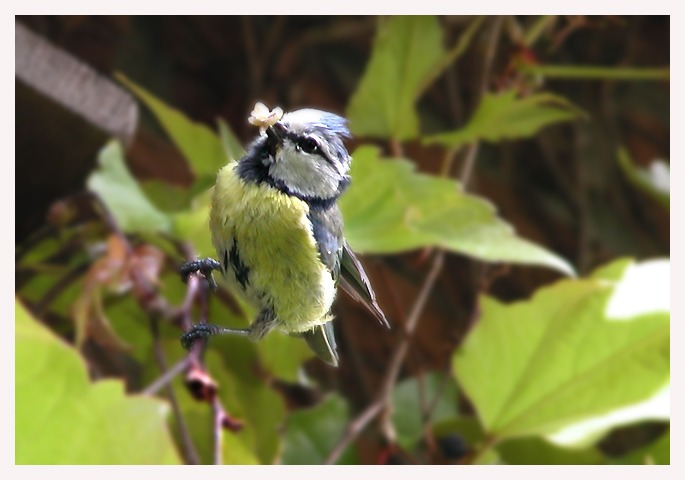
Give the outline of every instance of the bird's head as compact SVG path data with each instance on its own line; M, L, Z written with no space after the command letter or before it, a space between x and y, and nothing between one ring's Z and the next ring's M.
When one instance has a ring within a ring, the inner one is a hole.
M281 120L266 128L263 147L267 151L266 166L271 181L279 188L297 196L310 199L333 200L339 196L348 185L350 180L348 175L351 158L343 142L343 138L349 138L350 134L344 118L334 114L314 109L302 109L285 114Z

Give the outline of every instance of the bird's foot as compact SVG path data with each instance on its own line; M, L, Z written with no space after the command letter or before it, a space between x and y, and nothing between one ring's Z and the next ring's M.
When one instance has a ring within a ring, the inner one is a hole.
M186 283L188 278L191 273L201 273L207 280L210 286L210 287L214 292L217 288L217 284L213 276L213 271L222 269L220 263L215 259L207 257L208 258L199 259L187 262L180 267L179 271L183 282Z
M181 336L180 341L184 349L189 350L197 339L205 339L220 333L221 328L216 325L204 323L193 325L190 329Z
M251 329L242 329L228 328L212 324L204 323L200 323L191 326L191 328L182 335L180 339L181 345L187 350L191 348L196 339L205 339L217 335L235 335L251 337Z

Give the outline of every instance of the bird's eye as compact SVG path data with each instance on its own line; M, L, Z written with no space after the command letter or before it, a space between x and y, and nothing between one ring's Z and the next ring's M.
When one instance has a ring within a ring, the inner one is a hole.
M319 152L319 146L317 142L310 138L306 137L301 139L297 143L297 149L309 154L314 154Z

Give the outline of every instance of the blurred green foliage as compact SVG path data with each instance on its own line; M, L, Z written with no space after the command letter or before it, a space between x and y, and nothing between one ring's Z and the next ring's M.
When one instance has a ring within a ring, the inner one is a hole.
M323 462L337 440L343 434L350 416L347 405L344 399L336 395L331 395L315 407L294 412L289 415L285 427L286 432L284 440L285 446L282 459L284 464L293 465L319 464ZM337 464L357 464L358 460L352 449L348 449L341 457Z
M438 143L451 148L456 148L481 140L496 142L511 139L532 137L544 127L560 122L569 121L584 115L564 98L547 92L535 94L520 98L514 90L510 90L494 94L486 94L481 101L477 109L464 127L454 132L432 135L426 138L427 143Z
M572 275L574 270L567 261L539 246L517 236L511 227L495 214L494 208L487 200L462 192L459 184L449 179L418 173L412 163L402 159L379 159L378 150L368 146L357 149L353 154L355 161L351 170L352 186L339 203L345 219L345 234L352 247L363 253L396 253L422 247L440 247L487 261L542 265Z
M165 421L170 409L162 400L143 396L126 396L122 381L109 380L93 383L89 381L86 366L78 353L30 316L23 306L17 302L15 309L17 375L16 376L16 464L174 464L180 461Z
M139 393L159 376L160 353L167 368L185 358L175 323L161 313L183 304L187 291L173 269L187 256L213 254L207 225L210 190L217 170L244 153L238 138L225 120L217 120L217 130L192 120L125 76L116 76L149 109L187 161L195 179L189 188L136 178L128 169L123 149L116 141L104 145L86 187L104 204L105 215L125 236L103 228L101 219L74 226L64 220L59 239L45 238L19 254L17 267L30 270L35 276L17 290L16 423L17 463L178 463L189 460L185 442L192 442L199 462L211 463L215 458L211 406L196 400L178 377L170 384L176 395ZM469 463L547 464L669 463L670 434L617 458L608 456L596 446L615 427L655 419L668 422L669 405L648 413L637 408L670 384L670 305L663 305L644 312L623 304L632 315L618 320L607 314L607 307L632 268L642 289L669 290L668 261L657 277L647 276L633 259L616 260L582 278L566 279L540 289L529 300L506 303L484 294L476 300L477 320L464 341L452 354L452 377L434 372L400 381L393 389L391 420L399 448L418 460L443 440L464 443L464 455L453 459L443 451L442 461ZM451 151L480 142L494 143L535 137L549 126L592 119L562 95L546 90L524 93L510 86L484 94L463 126L444 133L424 135L417 103L443 72L470 48L487 19L478 16L468 23L452 48L445 48L443 27L437 17L380 18L369 62L346 109L354 134L393 142L415 140ZM377 145L362 143L353 151L352 186L340 201L350 244L361 253L394 255L419 249L442 249L484 262L541 266L573 277L578 269L562 256L519 235L498 213L491 200L469 193L454 179L418 171L410 154L385 156ZM237 464L302 464L323 462L353 417L345 397L330 393L307 408L292 409L277 387L284 385L319 391L302 367L312 355L301 340L274 333L257 345L242 338L214 338L203 360L226 410L245 424L241 432L221 431L223 462ZM109 380L87 381L83 358L95 344L112 363L130 362L132 374L125 382ZM205 316L216 323L242 327L253 316L248 307L220 295L210 297ZM632 163L626 151L620 149L619 162L630 182L669 208L668 194ZM32 304L36 319L47 313L72 320L75 326L56 333L75 341L78 351L64 343L27 313L22 303ZM550 23L545 16L527 32L528 46ZM338 463L364 462L361 452L350 446ZM563 73L571 77L588 72L587 67L567 66ZM55 263L65 245L71 246L66 264ZM59 285L75 275L79 279L64 290ZM521 73L544 76L545 70L525 69ZM561 442L564 433L574 429L573 441ZM205 314L199 306L188 309L196 318ZM640 70L628 79L643 79ZM65 218L75 213L66 205Z

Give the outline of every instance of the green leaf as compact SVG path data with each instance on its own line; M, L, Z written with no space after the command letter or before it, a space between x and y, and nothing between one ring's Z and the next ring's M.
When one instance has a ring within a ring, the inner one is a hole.
M419 124L415 109L415 103L425 77L433 74L435 67L443 57L442 31L435 16L396 16L388 19L380 26L377 32L372 53L364 75L350 101L347 112L351 130L354 134L364 136L388 137L400 140L415 138L419 131Z
M596 448L578 449L571 449L561 448L540 438L532 437L509 440L500 445L496 449L502 462L511 465L597 465L606 463L602 454Z
M205 177L214 178L218 170L228 162L224 149L217 135L206 125L192 121L179 111L170 107L151 93L135 83L122 74L116 73L116 78L130 90L147 106L164 128L171 139L182 152L199 181Z
M260 357L260 362L264 369L272 376L287 382L296 383L298 380L298 373L304 362L314 357L314 354L303 339L282 334L279 332L273 332L258 343L257 347Z
M61 293L44 307L48 311L53 312L65 318L71 315L72 305L82 292L82 282L79 281L79 277L74 278L72 273L79 269L85 270L85 264L91 260L85 253L77 253L67 259L61 260L66 263L55 265L51 259L56 255L63 255L58 252L72 240L71 232L66 232L60 238L61 243L55 238L47 238L33 246L16 262L16 270L25 269L31 269L37 273L20 286L15 293L28 304L41 305L53 289L60 289ZM65 282L65 278L71 279Z
M162 211L166 213L183 211L188 208L194 196L194 192L189 188L171 184L167 182L155 179L151 179L140 183L140 186L148 198Z
M62 342L47 329L31 318L22 305L15 301L16 343L15 428L16 464L178 464L180 461L165 423L169 408L167 404L158 400L141 396L127 396L120 380L107 380L91 383L88 378L84 361L73 348Z
M487 16L476 16L460 37L456 44L448 51L444 52L435 64L422 79L417 88L415 96L417 100L435 81L444 71L448 67L458 59L468 48L473 38Z
M574 444L615 426L638 421L652 417L654 411L642 408L668 385L670 372L670 317L667 304L655 308L651 301L634 303L629 308L625 298L628 291L650 292L670 289L669 269L645 267L647 263L626 269L620 281L592 277L580 280L566 280L538 291L531 300L504 305L486 295L479 300L482 317L453 357L453 369L460 384L477 409L479 417L489 434L501 439L530 435L555 435L559 441L560 432L583 425L573 436ZM661 271L658 282L647 270ZM603 272L616 272L610 266ZM631 307L632 315L625 316Z
M134 233L142 231L168 231L170 224L169 218L155 207L147 198L136 180L129 171L125 163L121 144L117 141L110 141L101 151L98 157L99 168L91 174L87 181L87 186L89 190L99 195L123 231L129 233Z
M234 336L214 337L210 346L213 351L220 354L220 364L208 362L209 372L222 371L228 372L224 378L219 378L221 396L228 395L227 406L232 414L244 421L245 427L240 433L246 446L262 464L271 464L277 459L281 446L279 432L282 428L285 416L285 405L281 396L267 385L259 374L260 363L256 345L246 338Z
M211 198L213 188L196 196L191 202L188 209L176 213L171 215L172 225L171 232L175 237L190 242L199 257L212 256L216 254L215 250L211 242L211 236L209 228L209 214Z
M437 143L452 148L457 148L476 141L483 140L494 143L502 140L532 137L543 128L552 124L572 120L581 116L582 112L562 97L549 93L538 93L519 99L514 89L498 93L489 93L484 96L471 118L465 126L455 131L428 136L425 141L428 145Z
M666 208L670 210L670 168L669 164L661 160L656 160L651 163L649 169L640 168L636 166L625 148L620 148L617 155L619 165L626 176L631 183L650 196Z
M448 179L417 173L413 163L399 159L382 161L375 147L361 147L355 151L351 172L353 180L349 191L342 196L339 203L345 219L345 235L351 246L361 253L396 253L428 246L440 247L487 261L516 263L545 266L567 274L573 274L573 268L562 258L516 235L511 226L496 216L495 208L484 199L463 193L456 182Z
M241 438L241 434L235 434L231 432L223 431L222 463L228 465L258 465L259 462L254 453L249 450Z
M637 265L627 265L623 258L592 273L592 278L610 279L620 268L624 274L612 281L616 286L604 311L607 318L613 321L624 321L644 315L649 315L654 312L668 312L670 308L670 265L668 260L650 260ZM627 424L643 419L666 420L670 419L670 384L666 381L661 389L651 396L640 401L621 408L614 409L610 412L585 419L547 436L548 440L561 445L584 448L594 443L607 433L613 426ZM649 295L645 295L645 288L649 288Z
M392 422L396 430L398 444L407 450L412 450L423 436L424 408L429 406L437 398L437 402L431 413L430 423L438 422L455 416L457 412L456 384L450 379L445 379L443 374L435 372L423 376L422 383L416 378L411 378L396 385L392 394L392 401L393 407ZM424 406L421 402L421 388L423 390Z
M220 140L226 156L230 161L238 161L245 155L245 151L240 141L224 120L220 118L217 121Z
M154 346L150 328L150 321L149 314L141 309L140 305L132 295L124 295L107 305L106 313L116 334L124 344L128 345L127 353L141 364L145 364L149 362L154 372L158 374L158 368L154 360L153 351ZM178 280L178 275L174 275L175 279Z
M668 421L670 417L670 384L666 383L660 390L650 397L631 405L615 409L608 413L596 415L575 423L545 436L547 440L562 447L573 448L587 448L601 440L614 426L629 424L644 420L659 420Z
M339 395L331 395L322 402L313 408L298 410L290 414L286 423L282 463L291 465L316 464L321 464L333 448L343 433L349 417L348 407L344 400ZM337 464L358 464L355 453L349 447L339 460Z

